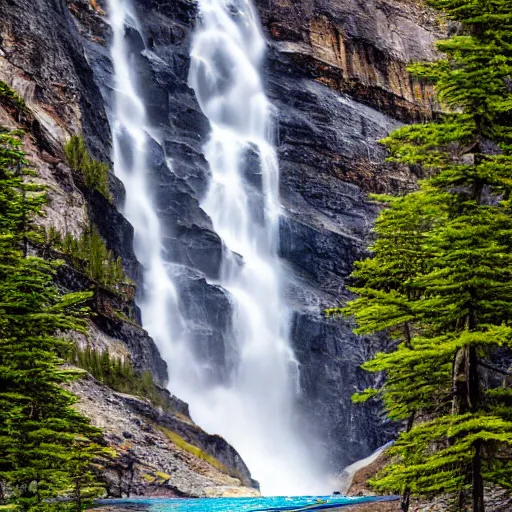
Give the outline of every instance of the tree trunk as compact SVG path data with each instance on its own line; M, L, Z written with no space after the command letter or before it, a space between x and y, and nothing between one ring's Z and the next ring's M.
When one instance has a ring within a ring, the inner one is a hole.
M480 396L480 383L478 371L478 360L476 347L470 346L468 350L467 375L468 391L468 403L470 412L475 412L479 410Z
M400 510L403 512L408 512L410 504L410 501L411 493L409 489L406 489L403 494L401 498L400 505Z
M466 346L459 349L455 356L453 365L452 376L452 389L453 393L452 410L452 414L465 414L469 409L469 390L468 379L469 353L469 347Z
M409 323L407 321L404 325L405 345L407 348L411 349L412 347L411 345L412 337Z
M460 348L455 357L453 367L453 393L452 414L458 415L478 411L480 398L477 351L475 346L468 346ZM471 477L473 512L484 512L484 485L482 475L482 441L477 441L474 446L475 452L470 468L468 468L468 473ZM459 496L459 509L464 510L465 495L466 493L462 491Z
M400 503L400 510L403 512L408 512L410 505L411 491L407 486L402 495ZM406 428L406 432L410 432L414 424L415 414L414 412L408 417Z
M411 491L407 488L402 495L402 497L400 500L400 510L403 512L408 512L410 504L411 504Z
M82 510L81 488L80 481L79 482L80 477L78 475L75 480L75 484L74 495L75 495L74 499L76 507L76 512L81 512Z
M475 452L473 457L472 466L472 490L473 512L484 512L484 484L482 474L482 441L477 441L474 445ZM468 399L470 411L475 412L479 409L480 395L480 385L478 371L478 360L476 347L470 345L468 356L468 374L467 378L468 386Z
M453 391L452 414L465 414L469 412L476 412L479 407L480 396L477 352L475 346L466 346L459 349L455 357L453 365L452 383Z
M484 503L484 484L481 471L481 455L482 445L481 441L477 441L474 446L475 450L472 465L472 474L473 478L472 487L473 512L484 512L485 508Z

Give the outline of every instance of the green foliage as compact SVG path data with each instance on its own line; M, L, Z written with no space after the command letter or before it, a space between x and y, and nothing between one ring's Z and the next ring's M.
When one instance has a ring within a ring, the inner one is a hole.
M112 251L108 250L96 227L85 228L80 238L75 238L70 232L63 237L54 227L45 231L45 244L50 247L65 254L73 267L85 273L90 279L111 290L126 296L129 300L133 298L134 286L124 272L121 257L115 258Z
M464 469L472 464L475 453L475 444L483 442L490 446L510 442L510 424L499 417L490 415L466 414L464 415L448 415L432 421L420 423L409 432L403 434L388 452L397 461L386 468L373 483L376 489L381 490L410 488L414 494L456 493L463 489L471 489L471 482L466 479ZM486 469L486 480L496 482L494 464ZM507 487L511 488L509 479ZM432 450L433 445L436 449Z
M22 133L15 131L8 131L0 127L0 177L2 184L0 191L0 233L16 234L20 240L31 235L29 223L29 215L37 214L45 201L45 197L40 186L28 182L24 179L33 176L33 172L27 168L28 163L22 150L20 137Z
M356 298L342 312L357 319L358 332L367 334L385 330L397 341L391 353L381 353L363 366L369 371L387 374L383 388L366 390L355 397L358 402L381 396L392 418L409 422L391 451L392 463L373 483L378 490L426 495L457 493L462 504L469 489L472 493L474 511L483 511L483 481L509 487L512 476L512 393L506 380L483 379L481 368L488 367L499 347L512 348L512 156L512 4L506 0L430 0L431 4L444 10L447 16L461 23L460 34L437 44L447 58L431 63L417 63L411 69L418 76L433 83L446 113L436 122L401 128L384 140L393 161L403 165L421 166L430 177L421 183L419 191L402 198L382 198L385 204L376 226L372 257L358 264L354 273Z
M95 482L89 463L102 455L102 449L96 447L101 433L72 408L76 398L61 386L79 376L78 372L64 368L57 354L67 349L69 341L55 335L57 331L80 330L84 328L82 317L87 313L82 304L89 297L89 293L78 293L60 296L53 282L56 265L35 257L27 257L26 244L32 229L31 220L37 214L44 199L39 188L24 180L31 175L20 146L19 134L0 130L0 504L25 511L80 510L76 502L58 504L51 500L60 495L69 495L74 487L75 495L82 493L83 484L72 477L77 458L84 449L88 455L82 455L84 472Z
M146 398L151 401L154 405L163 407L165 404L162 395L155 384L152 377L151 373L147 371L140 373L134 370L133 366L128 358L123 359L110 356L108 350L102 351L96 350L88 346L84 349L75 345L70 354L69 361L77 366L86 370L97 379L112 389L121 393L130 394Z
M159 428L171 442L181 449L208 463L219 471L241 480L242 478L238 472L230 469L216 459L216 458L200 449L200 448L189 443L178 434L164 427L159 427Z
M117 456L115 450L106 447L101 444L101 440L98 436L94 437L76 436L73 451L70 455L69 464L69 476L71 484L71 496L74 502L72 506L77 512L83 510L92 506L94 499L105 495L105 484L98 477L106 462Z
M86 147L83 137L74 135L65 146L65 150L68 162L71 168L82 173L86 187L96 190L109 200L111 200L111 196L108 185L108 173L109 169L108 165L93 159L90 155Z
M20 98L16 92L12 89L4 82L0 80L0 104L18 111L21 111L25 109L25 104L22 98Z

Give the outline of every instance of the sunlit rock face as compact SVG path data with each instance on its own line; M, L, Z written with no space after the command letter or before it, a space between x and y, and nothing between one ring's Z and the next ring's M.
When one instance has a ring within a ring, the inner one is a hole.
M432 88L412 79L406 68L411 61L437 58L433 42L443 35L438 16L421 2L410 0L256 0L270 37L281 53L290 55L292 60L299 63L304 73L341 92L351 93L356 99L392 116L407 119L429 117L432 107Z

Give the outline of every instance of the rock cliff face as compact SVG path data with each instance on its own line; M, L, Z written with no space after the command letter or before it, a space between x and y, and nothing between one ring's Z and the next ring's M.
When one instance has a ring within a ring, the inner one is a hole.
M299 286L290 288L290 299L296 306L292 337L301 366L304 412L324 441L332 468L337 470L370 453L388 440L393 428L380 418L378 408L354 406L349 397L366 386L369 378L358 366L379 347L379 340L364 340L354 335L346 322L323 319L322 310L347 300L346 282L354 262L364 254L377 208L367 201L366 192L396 192L414 187L416 177L385 162L385 151L376 142L402 123L429 118L435 109L429 88L413 80L406 68L411 61L436 58L434 40L443 37L439 17L418 2L407 0L256 0L270 41L269 57L266 72L269 93L279 113L279 153L281 169L281 197L287 212L281 231L281 256L288 261L295 276L300 276Z
M131 495L181 497L216 497L240 494L248 496L260 494L255 489L245 466L239 455L219 436L209 435L192 422L185 413L174 414L154 408L147 401L131 396L113 392L92 378L72 383L71 390L81 397L77 407L82 413L90 417L95 425L103 429L106 441L118 454L117 460L105 468L109 496L124 497Z
M412 80L405 68L411 60L435 57L433 42L442 32L432 13L411 0L256 0L269 41L265 78L269 95L276 107L279 138L277 143L281 166L281 199L286 211L281 223L280 253L289 270L288 300L293 310L292 340L301 366L301 414L328 454L333 472L367 455L388 439L391 427L384 424L377 406L353 406L350 395L367 385L369 378L358 367L379 342L357 338L343 321L326 319L322 311L347 299L346 281L354 261L363 255L377 210L366 198L366 192L398 191L414 186L415 176L384 163L385 153L376 141L404 122L430 117L434 108L428 87ZM212 381L221 380L227 375L224 348L231 335L229 298L221 287L210 284L219 274L223 245L199 203L208 186L209 171L201 149L208 138L208 125L187 82L190 41L198 10L193 0L132 0L141 22L140 31L128 30L126 35L155 134L151 165L154 199L165 230L165 246L173 262L182 300L182 312L192 334L191 338L198 356L210 364ZM111 33L104 16L105 5L99 0L95 9L88 0L0 0L0 78L11 85L23 96L44 132L47 149L56 163L41 165L56 191L48 210L64 225L73 224L64 214L66 197L78 197L76 218L90 216L111 248L123 258L127 272L140 284L141 273L132 250L132 229L113 206L104 204L99 197L90 198L87 211L57 148L72 133L82 130L95 157L109 159L111 140L106 112L111 108L112 70L108 48ZM106 322L96 327L112 338L117 338L162 382L164 371L151 339L133 327L114 327ZM123 189L113 176L110 184L119 208L123 204ZM248 177L257 187L258 179L248 167Z
M431 99L432 89L413 79L406 69L409 62L417 60L434 59L436 55L433 43L442 34L439 18L419 0L257 0L264 24L279 51L299 63L304 74L341 92L349 93L359 102L373 107L393 117L408 120L429 117L434 106Z

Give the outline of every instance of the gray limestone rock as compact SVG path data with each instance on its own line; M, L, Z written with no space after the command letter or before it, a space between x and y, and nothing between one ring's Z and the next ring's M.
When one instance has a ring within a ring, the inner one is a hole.
M345 322L325 318L323 311L350 298L346 286L354 262L365 254L378 208L367 199L367 192L397 192L415 187L416 175L383 162L386 155L378 141L403 122L430 118L436 107L430 100L430 88L411 79L405 68L411 60L436 58L433 42L442 32L431 10L408 0L259 0L255 2L270 40L264 72L265 86L276 109L277 145L281 168L281 199L285 212L280 225L280 254L289 278L286 293L292 313L291 340L301 367L300 420L319 441L319 448L328 453L332 472L366 456L390 437L393 428L383 418L378 405L354 406L349 397L372 382L359 367L364 358L385 341L357 338ZM212 381L223 380L230 372L224 353L231 338L231 298L215 282L219 275L222 255L226 249L200 205L208 188L209 172L202 149L208 138L208 123L188 85L189 49L198 6L194 0L132 0L141 22L141 33L129 28L126 34L143 99L147 105L154 139L149 166L155 203L163 225L166 252L175 268L181 307L196 352L211 368ZM64 138L82 129L94 157L109 161L111 140L106 113L111 109L113 78L108 46L112 35L103 14L92 9L88 0L0 0L0 76L22 93L48 137L50 150L59 155ZM115 254L123 257L128 274L142 287L142 273L133 250L133 230L120 213L125 195L121 184L111 176L115 207L97 194L88 195L89 214ZM165 365L148 335L137 326L102 316L93 321L106 337L123 341L139 369L149 369L160 383L166 380ZM240 470L247 484L251 478L231 447L218 439L189 436L228 466ZM254 205L257 210L262 177L253 172L255 155L248 156L246 178L254 190ZM64 276L68 290L88 284L76 276ZM71 180L65 166L55 166L55 179ZM196 493L182 482L175 492ZM139 319L136 307L130 312L135 320Z

